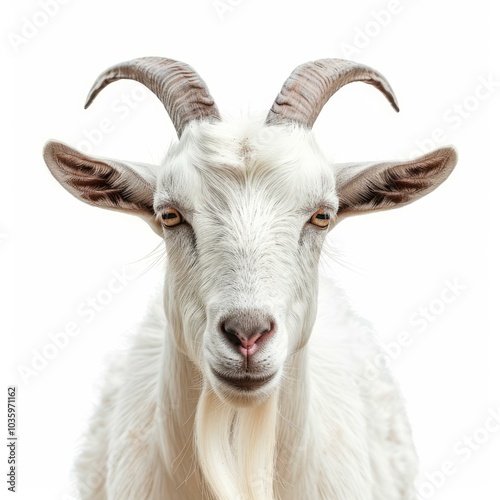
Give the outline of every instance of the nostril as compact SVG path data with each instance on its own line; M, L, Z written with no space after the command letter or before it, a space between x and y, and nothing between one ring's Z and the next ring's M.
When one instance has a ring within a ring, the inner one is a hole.
M234 329L229 327L228 328L224 321L221 325L221 330L222 332L229 341L233 344L238 346L242 344L241 343L240 339L237 334L237 331Z
M224 322L222 326L224 332L229 335L236 335L236 330L230 327L228 327Z

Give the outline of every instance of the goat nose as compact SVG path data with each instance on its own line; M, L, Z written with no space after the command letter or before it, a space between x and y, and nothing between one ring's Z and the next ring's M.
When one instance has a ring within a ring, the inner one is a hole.
M272 336L275 330L275 324L272 318L268 315L253 311L244 311L246 312L235 313L221 321L220 326L221 331L231 344L235 345L244 356L251 356Z

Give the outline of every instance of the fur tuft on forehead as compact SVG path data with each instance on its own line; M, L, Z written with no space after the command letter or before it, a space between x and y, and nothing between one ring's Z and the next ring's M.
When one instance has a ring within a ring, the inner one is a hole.
M299 205L309 205L308 197L313 205L322 198L333 200L335 196L334 170L324 154L320 150L311 131L299 125L275 126L264 125L262 115L237 119L231 118L217 122L194 122L187 127L180 141L172 146L163 165L163 172L160 176L157 197L177 198L189 187L189 192L204 192L209 197L231 191L237 194L240 189L250 185L255 189L277 198L288 198L292 195Z
M237 118L229 118L216 122L193 122L185 131L179 142L173 145L166 159L167 163L174 162L180 157L185 158L200 172L211 171L215 168L232 169L250 172L254 170L284 168L288 167L299 168L304 159L315 159L323 164L325 159L317 144L311 131L299 125L275 126L264 125L263 116L257 116Z

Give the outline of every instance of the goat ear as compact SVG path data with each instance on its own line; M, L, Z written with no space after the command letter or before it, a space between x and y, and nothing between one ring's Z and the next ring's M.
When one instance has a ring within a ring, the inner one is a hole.
M151 165L120 161L109 159L92 157L82 153L60 142L50 140L44 147L44 160L53 175L65 189L84 202L94 206L135 214L145 219L158 234L162 235L162 229L154 214L153 202L156 180L155 167Z
M453 147L446 147L434 151L412 160L404 162L389 162L337 165L336 169L339 206L337 222L348 216L381 210L385 210L408 204L431 192L443 182L450 174L457 162L457 153Z

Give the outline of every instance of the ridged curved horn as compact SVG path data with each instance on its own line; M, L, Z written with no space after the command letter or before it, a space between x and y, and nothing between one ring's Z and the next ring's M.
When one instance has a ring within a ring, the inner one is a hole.
M220 119L219 111L205 83L192 67L184 63L169 59L157 57L144 57L120 63L106 70L98 77L90 91L85 104L86 109L100 92L109 84L120 79L131 79L140 82L152 91L162 102L172 121L179 137L188 123L193 120L210 119Z
M373 85L383 93L396 111L400 111L392 87L382 75L371 68L355 62L339 59L322 59L304 64L297 67L286 81L276 99L266 119L266 124L272 125L289 122L295 122L311 128L328 99L343 86L349 83L359 81Z

